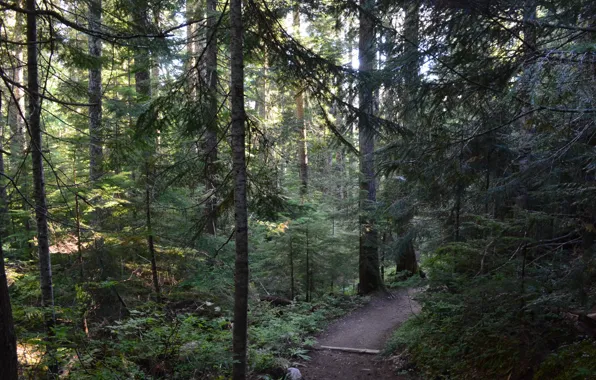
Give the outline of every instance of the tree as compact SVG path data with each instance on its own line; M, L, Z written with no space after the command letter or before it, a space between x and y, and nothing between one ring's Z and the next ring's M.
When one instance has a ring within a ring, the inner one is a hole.
M234 322L233 337L233 351L234 357L233 380L246 380L247 361L247 339L248 321L247 317L248 303L249 270L248 263L248 222L246 189L247 185L245 150L245 129L244 86L243 31L242 6L242 0L231 0L230 7L230 17L231 39L230 49L231 69L231 96L232 118L231 131L232 139L233 169L235 181L234 194L235 226L235 245L236 249L235 270Z
M154 160L156 145L155 139L152 135L145 138L143 149L143 160L145 184L145 211L146 235L151 264L152 277L154 290L158 300L161 296L161 293L157 268L157 261L152 220L152 205L155 175L154 177ZM143 102L147 103L151 101L152 93L151 79L150 58L149 49L146 47L138 47L135 53L135 87L139 102ZM143 33L147 33L149 29L149 11L148 4L143 2L136 11L135 20Z
M308 159L307 136L305 117L305 112L304 108L305 104L304 99L304 88L298 88L295 94L296 120L298 136L298 152L299 170L300 184L301 182L300 193L303 198L307 195L308 187ZM299 2L296 2L294 6L293 15L293 26L296 37L300 37L300 11Z
M363 294L367 294L383 288L379 270L378 239L373 213L376 200L376 180L374 162L374 130L371 120L373 113L373 94L374 90L371 78L376 51L374 45L374 28L373 15L375 0L360 0L359 25L359 70L363 76L359 86L358 97L359 101L358 120L358 128L360 163L360 195L359 199L360 227L359 276L360 283L359 292Z
M89 5L89 31L91 32L88 37L89 55L94 59L93 66L89 71L89 83L88 87L89 95L89 127L90 143L89 150L90 154L89 169L89 177L92 182L96 181L100 178L103 166L102 115L102 70L101 65L102 47L102 43L97 34L101 32L102 6L102 0L90 0Z
M27 16L26 30L27 52L27 71L28 77L27 86L29 118L27 127L31 138L30 143L32 162L36 222L37 228L37 241L38 247L42 303L48 336L53 336L53 330L55 323L54 300L51 260L49 247L48 212L45 185L44 162L41 122L41 103L38 67L38 57L37 20L35 0L26 0ZM55 374L57 367L53 353L54 349L50 347L50 373Z
M16 337L13 320L11 303L8 288L8 281L5 268L2 244L2 237L0 237L0 378L8 380L18 380L18 363Z
M7 217L7 204L6 183L5 178L1 177L5 175L4 155L3 145L4 133L4 125L3 120L0 120L0 362L0 378L10 380L18 380L18 363L15 331L10 298L8 287L8 279L6 273L4 262L3 247L3 242L6 235ZM0 91L0 115L2 115L2 91Z
M207 119L207 124L205 132L205 173L206 187L211 193L205 208L206 226L206 232L212 235L216 235L217 225L217 198L215 194L218 187L217 177L218 143L218 99L217 95L218 91L218 73L217 69L218 59L218 49L217 36L218 22L216 17L217 5L217 0L207 0L207 43L205 55L206 80L208 89L208 99L209 103Z
M23 90L19 85L23 85L23 44L17 43L12 48L14 56L11 66L10 73L10 78L14 83L11 88L8 106L8 123L12 137L10 141L10 147L11 153L10 162L12 171L16 170L20 165L25 149L25 127L24 118L25 110ZM23 33L23 14L16 11L15 18L15 23L13 37L16 42L21 42ZM21 6L21 1L17 1L16 5Z
M23 35L25 34L24 21L24 15L20 12L16 12L14 16L14 29L12 37L16 43L11 48L12 54L9 60L10 64L9 74L12 84L8 86L9 90L7 98L8 104L8 113L7 117L8 125L11 136L9 144L11 154L9 158L10 172L13 175L21 174L20 179L15 186L19 186L23 194L30 194L30 178L27 172L30 168L28 160L24 159L27 148L26 136L25 117L26 112L25 99L23 88L24 84L23 68L25 67L23 53L24 47L24 43ZM32 231L29 214L29 205L26 200L22 200L22 207L25 217L22 218L22 222L25 227L26 233L25 238L20 242L29 241ZM18 0L15 4L21 8L23 4L22 0ZM9 199L9 203L17 200ZM31 249L31 243L27 244Z
M417 113L418 106L417 101L420 85L419 66L420 62L418 47L420 42L419 33L419 19L420 5L418 1L406 2L404 9L404 47L403 51L405 64L404 67L404 82L402 92L402 118L404 127L415 132L415 124L418 118ZM407 271L413 274L418 271L416 253L413 242L413 233L402 226L403 231L401 238L405 243L399 245L403 248L398 251L396 259L396 272Z

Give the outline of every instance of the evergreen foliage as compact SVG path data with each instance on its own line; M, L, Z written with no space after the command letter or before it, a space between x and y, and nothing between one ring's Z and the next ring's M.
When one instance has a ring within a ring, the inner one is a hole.
M296 1L292 0L234 1L235 19L228 1L0 0L0 239L8 292L3 292L0 316L13 315L21 377L62 376L75 379L115 378L226 378L233 373L231 315L247 315L248 332L236 336L236 378L261 375L276 378L276 371L308 358L313 337L328 321L362 304L356 294L400 285L417 288L421 311L395 333L387 352L401 351L423 378L581 379L595 377L596 295L596 4L585 0ZM235 277L234 264L239 257L242 275L248 251L249 279ZM13 363L15 354L1 351Z

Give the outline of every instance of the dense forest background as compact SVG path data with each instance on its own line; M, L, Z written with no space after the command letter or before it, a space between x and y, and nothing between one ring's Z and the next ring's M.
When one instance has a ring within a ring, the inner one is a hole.
M242 379L265 375L307 358L313 335L327 322L364 302L361 296L402 286L417 287L421 311L394 334L386 353L400 352L422 378L596 379L596 3L588 0L303 0L43 0L0 0L0 378L147 379Z

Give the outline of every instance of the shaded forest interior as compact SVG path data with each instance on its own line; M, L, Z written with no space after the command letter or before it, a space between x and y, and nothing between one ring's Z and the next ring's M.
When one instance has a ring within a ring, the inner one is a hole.
M596 2L589 0L32 0L0 0L0 379L281 379L287 369L308 361L316 336L330 321L395 288L415 288L421 311L398 328L388 342L384 355L401 363L387 370L432 379L596 379Z

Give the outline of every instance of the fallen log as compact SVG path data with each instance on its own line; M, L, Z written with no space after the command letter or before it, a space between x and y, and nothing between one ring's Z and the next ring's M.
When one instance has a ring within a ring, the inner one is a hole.
M342 347L324 346L320 346L320 349L324 349L338 351L349 352L353 353L374 354L379 354L381 350L371 349L352 348L346 347Z

